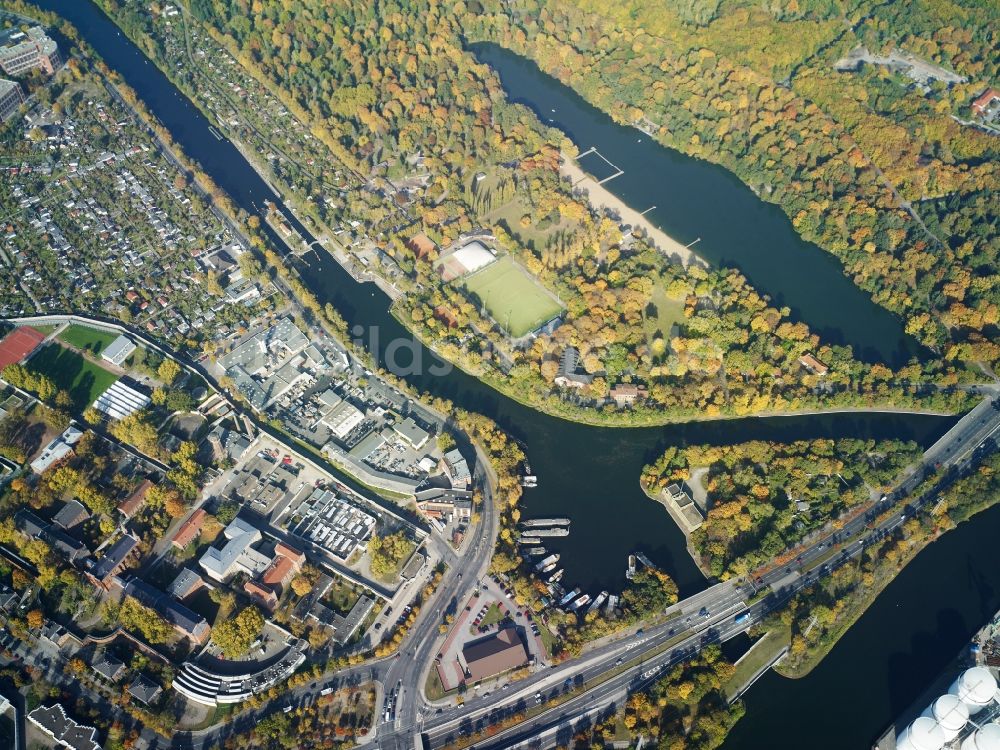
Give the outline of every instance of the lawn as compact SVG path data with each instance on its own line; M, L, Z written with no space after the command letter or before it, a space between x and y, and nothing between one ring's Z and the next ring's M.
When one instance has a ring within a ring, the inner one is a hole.
M779 652L789 644L790 638L790 631L786 628L776 628L764 634L737 663L732 677L723 687L726 694L731 697L736 696L739 692L756 673L776 658Z
M81 411L93 403L99 395L118 379L117 375L88 360L79 354L56 344L49 344L32 357L27 364L29 370L46 375L55 383L58 388L68 392L77 410Z
M685 321L683 301L674 300L667 297L663 280L654 281L650 302L644 316L644 329L648 338L652 339L658 332L668 338L673 324L681 324Z
M499 623L504 619L504 615L499 606L495 603L493 603L486 612L480 623L480 627L486 628Z
M511 336L518 338L534 330L561 312L564 307L528 273L509 256L504 256L482 269L465 277L461 282L466 291L476 300L484 305L490 317L503 327Z
M99 355L108 345L118 338L118 333L97 330L86 326L75 324L69 324L56 338L80 350L84 350L95 356Z

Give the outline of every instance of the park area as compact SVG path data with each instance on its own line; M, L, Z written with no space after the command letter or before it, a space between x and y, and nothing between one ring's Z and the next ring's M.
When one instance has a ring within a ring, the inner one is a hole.
M560 313L564 309L559 301L509 256L504 256L489 265L465 277L461 283L465 289L476 302L483 305L492 319L502 326L512 337L518 338L536 329Z
M52 342L40 350L26 363L27 370L44 375L52 380L56 387L67 392L78 410L83 410L118 379L117 375L88 360L81 355Z

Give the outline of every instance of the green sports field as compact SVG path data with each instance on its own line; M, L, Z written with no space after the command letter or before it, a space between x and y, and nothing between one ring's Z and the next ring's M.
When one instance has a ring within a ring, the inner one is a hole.
M479 300L486 307L488 314L512 336L516 338L525 335L559 314L564 307L509 256L503 256L488 266L465 277L460 282L467 292Z
M41 373L51 378L57 387L68 392L78 410L83 410L118 379L117 375L84 358L79 354L55 343L51 343L35 354L27 363L27 368L32 371Z
M117 333L99 330L78 324L69 324L56 338L78 349L87 351L96 357L111 343L118 337Z

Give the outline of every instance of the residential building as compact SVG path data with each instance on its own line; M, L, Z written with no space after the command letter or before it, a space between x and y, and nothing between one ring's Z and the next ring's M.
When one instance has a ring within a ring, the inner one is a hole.
M125 569L128 563L139 556L140 551L139 540L131 534L125 534L109 546L97 563L90 561L86 574L93 584L107 591L111 589L112 579Z
M145 705L149 706L156 702L162 693L162 687L143 674L139 674L133 682L128 686L128 692L131 696Z
M628 383L619 383L610 390L609 395L615 402L618 407L632 406L638 400L648 398L648 392L645 386Z
M120 335L101 352L101 358L116 366L120 366L137 348L134 342L125 335Z
M23 91L17 82L5 79L0 79L0 122L6 122L17 114L21 105L24 101Z
M267 569L256 579L251 580L244 585L245 592L268 609L273 611L286 587L300 571L305 558L304 554L280 542L275 546L275 555Z
M200 534L202 525L208 514L204 509L198 507L181 526L174 536L171 542L174 547L178 549L183 549L197 539Z
M97 733L96 728L82 725L67 717L62 705L57 704L52 706L39 706L26 715L30 721L59 745L74 750L102 750L96 739Z
M54 464L72 454L72 447L83 437L83 432L71 424L61 435L50 442L30 465L31 469L38 474L42 474Z
M465 490L459 491L432 488L416 492L415 497L418 509L428 517L447 520L454 518L460 520L470 520L472 504L471 498L472 492Z
M110 682L117 682L123 677L127 670L124 663L104 651L95 656L91 664L91 668L97 673Z
M84 505L77 500L73 499L66 503L53 518L53 524L67 531L72 529L90 518L90 514Z
M144 479L128 497L123 500L118 504L117 509L127 520L132 518L145 502L149 490L155 485L150 479Z
M446 471L454 488L467 488L471 481L471 473L468 464L459 450L455 448L445 454L443 461Z
M235 463L243 458L249 453L252 443L251 439L236 431L228 429L220 425L216 425L206 438L213 451L213 457L216 461L227 459Z
M982 116L988 112L996 102L1000 102L1000 91L993 88L989 88L973 102L971 106L973 110L977 115Z
M799 362L803 367L815 374L821 376L825 375L829 370L828 366L811 354L808 353L799 358Z
M25 509L20 509L14 516L16 529L27 536L43 540L70 562L74 564L91 554L86 546L80 542L64 533L61 529L47 523L31 512Z
M558 386L580 389L590 384L593 380L593 376L580 369L579 351L573 347L566 347L561 356L559 370L553 382Z
M167 593L175 599L181 601L189 596L206 584L200 576L189 568L182 568L167 589Z
M154 610L182 636L197 644L204 643L209 636L211 629L204 617L196 613L173 599L165 593L137 578L132 578L124 588L125 596L130 596L141 604Z

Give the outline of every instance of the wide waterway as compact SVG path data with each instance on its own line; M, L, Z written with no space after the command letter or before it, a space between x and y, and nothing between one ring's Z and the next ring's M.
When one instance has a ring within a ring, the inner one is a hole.
M685 594L704 588L705 582L684 551L683 537L661 507L647 499L637 486L640 467L670 444L701 441L727 443L751 439L787 439L823 436L903 436L929 444L955 420L911 415L856 415L720 421L657 428L623 429L589 427L542 415L506 398L457 370L445 376L431 376L426 374L408 377L416 387L492 417L525 443L540 486L526 494L527 515L566 515L573 519L570 536L547 545L561 552L567 583L593 591L621 588L626 554L642 549L674 576ZM824 722L823 747L862 747L851 740L862 736L867 743L891 717L886 709L915 696L921 688L913 666L891 670L915 640L920 643L921 667L950 659L967 630L978 624L979 611L990 606L1000 588L996 545L987 544L988 530L996 528L1000 511L992 511L933 545L910 566L871 612L890 610L881 617L866 616L815 674L799 684L768 676L768 690L753 690L748 699L752 713L741 723L730 744L740 748L796 746L811 734L809 720L834 714L841 700L866 701L862 719ZM142 98L182 147L241 206L251 212L273 193L233 146L212 136L208 122L92 3L75 0L39 0L40 5L72 21L82 35ZM389 301L373 284L358 285L331 258L313 262L305 279L322 301L330 301L350 322L378 332L377 356L389 341L407 334L387 311ZM950 608L962 613L963 624L940 631L940 640L922 639L939 610L947 622ZM923 586L924 575L951 570L956 580ZM869 675L863 691L847 689L858 674ZM897 605L912 613L910 617L887 617ZM813 697L811 705L803 704L799 686ZM426 365L434 359L426 349L418 349ZM796 715L778 717L785 706Z

